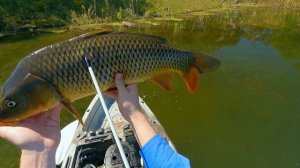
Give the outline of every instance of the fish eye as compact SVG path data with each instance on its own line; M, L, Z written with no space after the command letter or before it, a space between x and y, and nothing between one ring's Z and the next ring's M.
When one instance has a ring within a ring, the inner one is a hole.
M13 100L8 99L8 100L5 101L6 106L7 106L11 108L15 106L16 106L16 102Z

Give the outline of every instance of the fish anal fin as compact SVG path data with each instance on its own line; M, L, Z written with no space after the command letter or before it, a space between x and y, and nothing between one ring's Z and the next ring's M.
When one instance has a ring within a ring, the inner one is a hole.
M192 67L189 71L188 73L182 73L181 75L188 88L191 93L195 93L197 90L197 88L200 82L200 75L198 71L195 67Z
M73 116L75 118L82 124L83 127L84 125L82 119L80 115L69 101L60 101L60 102Z
M172 74L170 73L164 73L159 75L158 75L152 78L151 79L151 80L162 88L167 91L170 91L172 88Z

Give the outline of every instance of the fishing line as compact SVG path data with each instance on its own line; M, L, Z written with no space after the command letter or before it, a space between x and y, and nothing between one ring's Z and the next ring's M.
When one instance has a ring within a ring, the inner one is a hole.
M112 132L118 148L122 158L124 164L126 168L130 168L130 166L125 154L124 150L122 146L119 138L117 134L113 123L112 120L111 116L109 114L108 109L104 100L103 96L101 92L100 87L95 75L94 71L93 71L91 63L86 54L85 56L85 60L88 66L88 69L92 78L94 85L98 94L97 94L99 98L105 113L108 120L109 126L110 124L111 130Z

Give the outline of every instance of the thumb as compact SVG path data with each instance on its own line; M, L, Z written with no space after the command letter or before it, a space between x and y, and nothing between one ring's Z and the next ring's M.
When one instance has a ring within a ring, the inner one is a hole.
M13 129L12 128L14 127L5 126L1 126L0 129L0 137L5 139L11 141L11 140L14 136L15 134L16 136L16 131L15 133Z
M118 92L122 92L125 91L126 87L125 89L124 79L123 81L123 75L119 73L117 75L116 73L115 80L116 86L118 90Z

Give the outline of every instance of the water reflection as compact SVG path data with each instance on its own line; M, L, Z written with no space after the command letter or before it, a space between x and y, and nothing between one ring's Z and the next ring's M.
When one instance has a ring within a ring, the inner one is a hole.
M266 44L270 45L279 51L284 58L293 59L299 59L300 41L300 10L294 10L290 9L282 10L266 8L238 8L240 9L221 11L216 11L207 15L198 14L201 15L177 22L173 22L161 23L161 26L157 27L156 30L150 29L142 29L142 32L146 31L148 33L159 34L171 40L171 43L185 49L199 50L199 46L202 51L210 52L214 52L225 46L231 45L235 45L243 38L253 41L261 41Z

